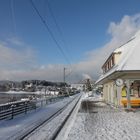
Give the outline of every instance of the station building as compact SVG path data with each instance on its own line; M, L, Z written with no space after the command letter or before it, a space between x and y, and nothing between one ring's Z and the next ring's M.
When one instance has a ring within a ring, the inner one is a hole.
M103 86L103 97L106 102L115 106L120 107L125 107L129 108L133 107L140 106L140 31L138 31L130 40L121 46L119 47L114 51L113 51L105 62L102 67L103 73L96 82L96 84L102 84Z

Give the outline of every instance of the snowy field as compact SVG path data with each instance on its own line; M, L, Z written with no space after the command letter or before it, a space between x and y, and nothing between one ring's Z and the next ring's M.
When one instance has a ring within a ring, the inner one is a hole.
M140 140L140 112L138 111L134 113L135 112L130 112L128 113L123 110L114 109L105 104L99 100L101 102L97 102L97 100L95 97L91 97L83 100L83 104L82 104L78 114L77 115L75 122L68 136L67 140ZM94 101L95 98L95 103Z

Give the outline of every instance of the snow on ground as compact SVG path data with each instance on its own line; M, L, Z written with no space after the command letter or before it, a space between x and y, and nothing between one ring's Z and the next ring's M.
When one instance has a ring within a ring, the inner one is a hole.
M13 140L18 139L19 136L25 133L29 130L33 128L37 125L39 124L46 119L50 117L53 113L58 111L61 107L62 108L69 102L78 95L74 95L76 96L72 96L72 98L67 97L60 101L53 104L51 104L36 110L36 111L34 110L30 112L26 113L28 114L26 115L23 114L17 117L16 117L12 120L8 120L0 121L0 140L6 140L8 139Z
M56 116L58 117L56 117L51 121L45 124L40 127L29 136L26 138L24 139L27 140L36 140L34 139L39 140L53 139L52 138L54 134L55 134L57 130L61 125L65 119L69 114L72 109L78 100L80 98L76 98L72 103L68 105L68 107L60 114Z
M5 92L0 92L1 93L14 94L35 94L35 92L31 92L21 91L9 91Z
M42 91L29 92L27 91L10 91L12 90L5 92L1 92L0 90L0 93L13 94L31 94L44 95L50 94L51 95L58 95L59 92L57 91L46 91L46 92L42 90Z
M126 112L123 110L116 109L112 108L99 100L99 102L98 103L96 99L94 102L94 96L92 101L90 98L88 102L88 98L84 99L82 104L81 105L81 109L80 109L74 124L68 136L67 140L139 140L140 138L140 112L138 111L134 113L135 112Z

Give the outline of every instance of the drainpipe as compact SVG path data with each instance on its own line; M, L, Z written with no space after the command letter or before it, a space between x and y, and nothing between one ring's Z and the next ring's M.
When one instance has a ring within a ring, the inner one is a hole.
M130 109L131 108L130 97L130 80L126 80L127 92L127 109Z

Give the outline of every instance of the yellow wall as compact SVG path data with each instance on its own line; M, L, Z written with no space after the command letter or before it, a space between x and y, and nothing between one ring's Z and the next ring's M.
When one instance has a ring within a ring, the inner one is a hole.
M121 94L122 87L117 87L114 82L114 81L111 82L105 83L103 86L103 97L106 102L110 104L112 104L116 106L121 106L121 97L122 99Z
M114 89L114 82L112 81L113 82L109 82L105 84L104 83L103 90L103 97L105 101L109 103L114 104L115 100L114 101L115 96Z

